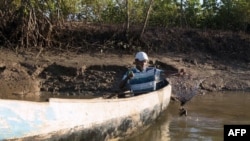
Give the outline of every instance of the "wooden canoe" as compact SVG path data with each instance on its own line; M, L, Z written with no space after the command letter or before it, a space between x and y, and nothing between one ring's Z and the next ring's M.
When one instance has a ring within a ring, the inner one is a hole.
M66 99L52 98L47 102L36 102L12 100L0 100L0 140L73 140L75 141L80 140L93 141L116 140L122 140L135 133L138 133L149 126L159 116L162 111L166 109L169 103L171 95L171 85L167 85L159 90L145 94L128 98L114 99Z

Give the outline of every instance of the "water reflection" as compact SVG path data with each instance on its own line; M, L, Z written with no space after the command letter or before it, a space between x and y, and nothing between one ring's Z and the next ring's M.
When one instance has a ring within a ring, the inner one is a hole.
M188 115L187 117L180 117L178 112L179 104L175 102L171 102L167 110L161 116L156 122L153 126L143 133L129 140L130 141L194 141L223 141L223 128L224 124L250 124L250 114L249 110L250 104L250 92L221 92L219 93L212 93L202 96L197 96L192 99L187 105Z

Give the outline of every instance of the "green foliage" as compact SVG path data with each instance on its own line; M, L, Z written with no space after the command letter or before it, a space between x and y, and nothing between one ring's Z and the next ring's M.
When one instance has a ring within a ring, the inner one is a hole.
M147 9L149 5L149 0L148 1L140 0L133 0L135 1L131 1L131 23L135 24L139 24L143 23L146 16Z
M174 5L172 0L165 0L163 1L156 1L153 8L153 11L150 22L151 25L166 26L176 26L177 22L180 17L180 14L178 12L178 8L176 4L175 3Z
M236 30L246 30L247 26L249 26L250 24L250 1L246 0L240 0L236 1L226 0L228 1L223 0L222 2L222 6L220 8L216 17L216 22L218 26L219 27L223 29Z
M201 16L200 27L205 28L216 28L215 18L217 14L219 3L217 3L217 0L204 0L204 3L202 5L202 11Z
M184 26L197 28L201 27L221 29L244 30L249 26L250 18L250 1L246 0L221 0L220 3L216 0L204 0L202 5L199 0L156 0L154 3L152 13L149 20L149 25L154 25L167 27L178 26ZM122 23L126 22L127 11L126 0L28 0L24 6L24 1L20 0L13 0L10 2L12 5L12 10L16 10L25 15L30 11L28 5L42 11L46 15L49 17L52 22L63 20L83 20L92 22L115 23ZM128 5L130 24L143 24L149 4L149 0L128 0ZM0 8L4 10L4 3L8 2L4 0L0 2Z
M196 27L199 26L200 21L201 17L202 16L200 16L202 12L201 11L201 5L199 1L200 0L190 0L186 2L185 5L185 14L184 14L186 21L188 25L188 26L192 27Z
M144 25L145 19L150 2L150 0L0 0L0 16L1 20L0 25L0 45L8 40L8 43L15 42L20 42L24 45L24 40L31 40L34 44L38 44L38 41L47 42L50 40L48 38L51 33L53 25L59 25L66 21L83 21L95 23L102 23L119 24L129 22L127 25ZM203 0L202 5L199 0L155 0L148 21L148 25L152 26L175 27L208 28L250 32L250 0ZM29 45L28 41L25 45Z
M112 0L108 0L106 4L106 7L105 5L101 15L103 22L108 23L121 23L125 21L126 16L124 8L126 6L123 4L119 4L115 2Z

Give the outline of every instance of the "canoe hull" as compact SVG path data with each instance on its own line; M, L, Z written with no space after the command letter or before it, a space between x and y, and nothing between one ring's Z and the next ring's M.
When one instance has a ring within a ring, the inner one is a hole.
M88 140L86 141L96 140L100 141L105 140L122 140L129 136L138 133L148 127L159 116L162 111L166 109L169 103L171 94L171 86L169 85L159 90L138 96L121 99L96 99L92 100L80 99L61 99L51 98L49 102L33 102L9 100L0 100L0 140L9 139L36 140Z

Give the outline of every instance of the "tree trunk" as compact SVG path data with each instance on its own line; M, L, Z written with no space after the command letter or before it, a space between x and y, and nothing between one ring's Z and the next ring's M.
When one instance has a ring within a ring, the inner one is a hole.
M129 33L130 19L130 10L129 12L130 9L129 4L129 0L126 0L126 7L127 15L126 28L126 36L127 40L129 37Z
M148 21L151 10L154 0L151 0L150 3L149 7L148 8L146 17L144 23L144 25L141 31L140 38L142 38L142 34L143 35Z

